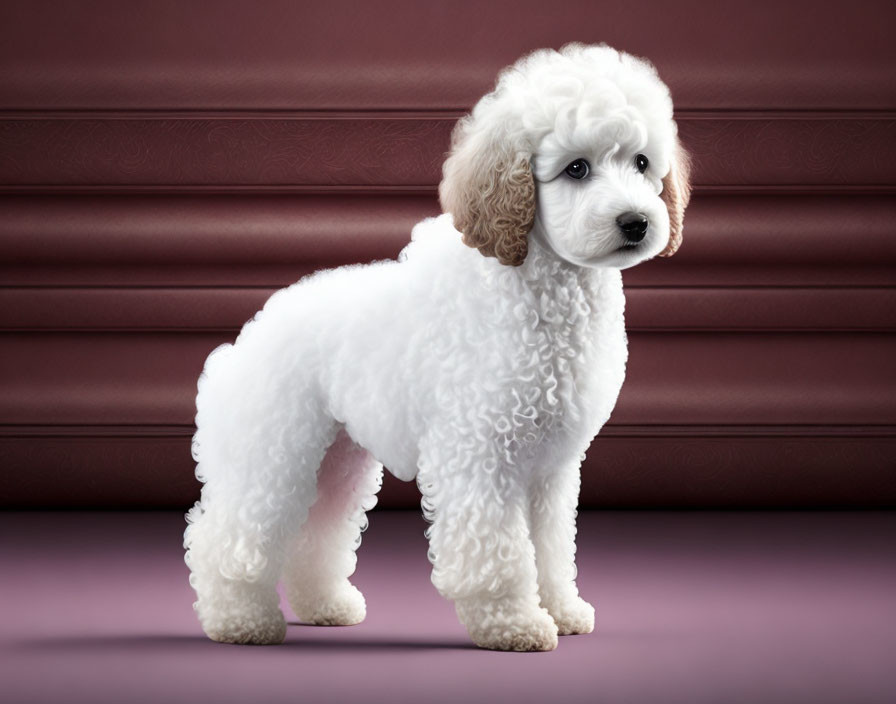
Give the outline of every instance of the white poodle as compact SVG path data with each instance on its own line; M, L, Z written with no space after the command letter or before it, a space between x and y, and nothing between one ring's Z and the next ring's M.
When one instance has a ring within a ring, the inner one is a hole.
M476 645L501 650L552 650L559 635L591 632L595 610L579 597L575 581L575 520L583 453L611 413L623 380L627 356L621 269L678 249L688 190L686 159L679 145L669 92L649 63L605 46L568 45L559 52L541 49L502 72L496 85L455 128L439 191L445 215L419 222L399 259L320 272L276 293L231 344L211 353L199 381L194 451L203 497L188 514L185 544L200 624L211 639L224 642L266 644L282 642L287 628L274 587L283 575L289 602L299 619L316 624L356 624L365 618L365 598L349 581L366 518L382 479L383 463L399 480L417 480L427 520L433 583L454 606Z

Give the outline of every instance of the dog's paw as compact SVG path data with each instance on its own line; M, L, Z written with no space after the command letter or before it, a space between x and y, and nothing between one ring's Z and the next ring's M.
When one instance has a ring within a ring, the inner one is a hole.
M290 605L299 620L308 624L322 626L346 626L360 624L366 618L366 603L363 594L353 585L347 581L344 585L328 593L311 598L298 595L290 595Z
M552 628L543 623L535 627L529 626L524 629L511 628L493 629L482 632L471 633L472 640L478 647L491 650L523 652L544 652L556 649L558 642L558 635L552 621Z
M229 615L225 618L219 617L206 617L201 619L203 628L209 638L215 641L224 643L254 645L274 645L282 643L285 638L287 627L286 621L278 608L275 612L251 607L241 613Z
M595 611L593 606L579 597L575 596L561 601L550 602L545 605L557 627L559 635L571 635L591 633L594 629L595 619Z
M456 603L459 618L466 628L473 642L479 647L493 650L525 652L554 650L558 644L558 633L556 625L546 610L528 605L521 609L518 602L487 601L489 602L464 600Z

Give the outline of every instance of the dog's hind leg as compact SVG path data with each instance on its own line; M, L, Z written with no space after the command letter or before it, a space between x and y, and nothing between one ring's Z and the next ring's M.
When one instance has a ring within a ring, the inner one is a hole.
M295 525L303 522L315 497L315 477L327 447L331 444L338 427L309 394L303 395L303 403L285 407L275 391L280 387L272 382L268 387L252 383L227 384L235 375L210 376L210 384L201 380L194 455L198 462L197 475L205 482L201 499L187 515L188 526L184 538L191 585L198 595L194 606L204 631L214 641L265 645L282 642L287 626L280 609L276 585L282 571L287 541Z
M366 511L373 507L382 481L382 466L367 451L355 444L343 429L328 451L318 473L317 497L304 524L288 549L285 573L286 594L291 607L301 621L317 625L353 625L361 622L367 613L363 595L348 579L355 570L357 549L361 534L367 525Z

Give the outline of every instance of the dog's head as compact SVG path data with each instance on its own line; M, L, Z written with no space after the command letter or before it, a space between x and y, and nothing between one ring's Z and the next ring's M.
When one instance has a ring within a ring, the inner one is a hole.
M525 261L530 236L567 261L583 266L627 268L656 255L670 256L681 244L683 216L689 198L688 159L678 140L669 92L650 63L607 47L571 44L558 51L540 50L524 58L500 74L495 90L481 99L470 114L459 121L453 133L451 153L445 163L439 191L443 210L451 214L467 245L514 267Z

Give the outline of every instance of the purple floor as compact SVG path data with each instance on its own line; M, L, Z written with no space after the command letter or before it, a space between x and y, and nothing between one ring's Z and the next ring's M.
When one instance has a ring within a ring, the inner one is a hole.
M224 646L205 640L194 617L181 547L182 516L171 513L0 513L0 701L18 704L29 702L309 702L610 702L644 703L896 702L896 513L594 513L580 518L579 589L599 610L595 634L563 638L553 653L523 654L487 652L471 647L451 608L430 586L422 519L414 513L373 513L354 581L367 594L368 621L349 629L291 625L283 647Z

